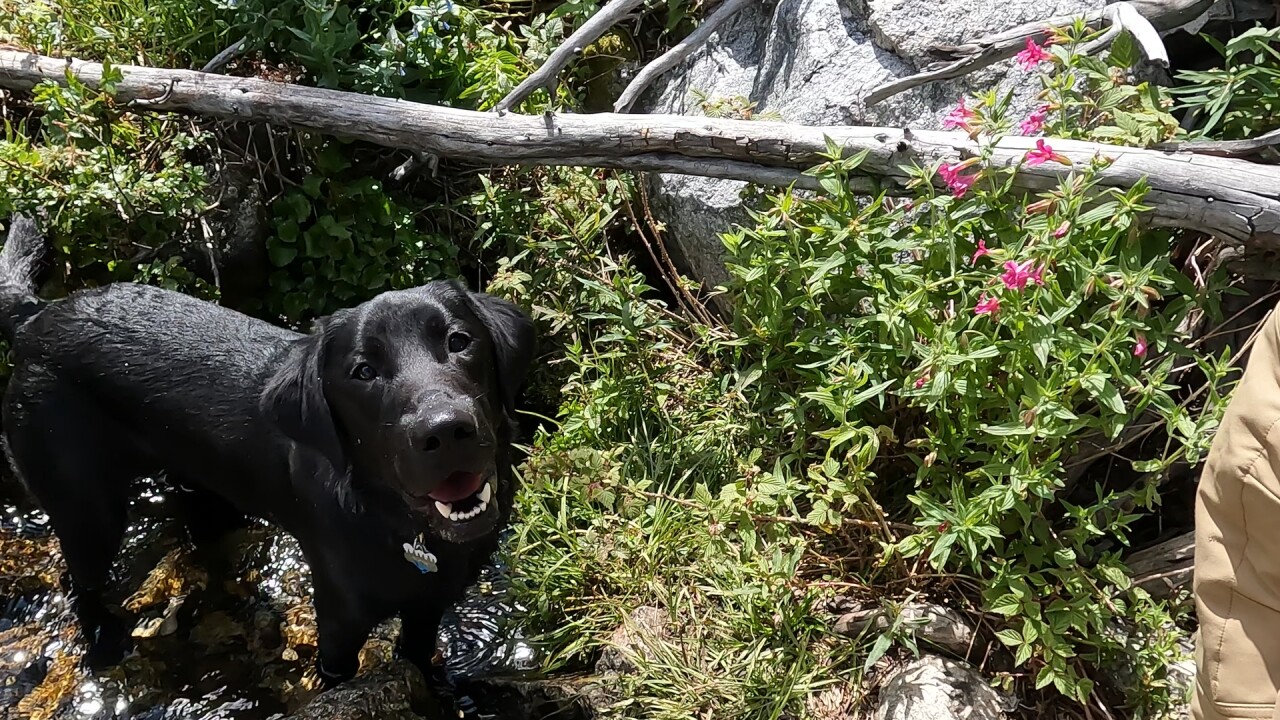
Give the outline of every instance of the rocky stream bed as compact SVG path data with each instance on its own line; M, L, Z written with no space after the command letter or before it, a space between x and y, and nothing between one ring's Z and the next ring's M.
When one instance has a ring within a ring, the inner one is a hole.
M537 658L508 619L512 609L504 600L500 568L489 568L468 599L444 619L438 673L430 679L394 657L395 622L380 627L363 650L360 676L334 691L320 694L312 666L316 639L307 568L293 539L266 526L255 526L227 539L224 557L198 563L166 512L166 497L159 483L148 483L134 505L131 524L117 568L120 605L135 617L135 652L117 667L98 674L82 668L74 621L59 581L63 563L45 516L27 500L17 482L8 476L0 481L0 720L102 720L130 718L138 720L264 720L280 718L396 719L414 717L518 720L549 716L572 718L578 714L572 704L551 698L527 677Z

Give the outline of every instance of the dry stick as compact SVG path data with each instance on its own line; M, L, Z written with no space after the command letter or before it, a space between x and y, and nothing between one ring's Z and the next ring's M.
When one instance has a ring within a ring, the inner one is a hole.
M1177 152L1188 152L1225 157L1245 157L1261 153L1280 146L1280 128L1250 139L1221 141L1209 140L1199 140L1168 142L1157 145L1155 149Z
M241 38L229 46L219 53L204 66L202 67L201 72L208 73L212 73L216 72L232 59L243 51L249 38L246 36Z
M935 51L949 60L929 65L924 72L889 82L874 89L864 101L868 107L904 91L937 81L961 77L1012 57L1023 48L1028 39L1043 42L1053 28L1070 26L1079 18L1091 27L1099 27L1107 18L1108 10L1104 9L1080 15L1058 16L1025 24L957 46L935 46ZM1129 5L1157 31L1175 29L1201 15L1213 4L1213 0L1132 0Z
M1128 31L1142 49L1149 61L1163 68L1168 68L1170 63L1167 51L1158 32L1148 19L1139 13L1131 2L1115 2L1104 9L1104 15L1111 25L1107 32L1102 37L1087 44L1082 49L1083 54L1092 55L1106 48L1123 32Z
M848 155L866 151L858 171L869 177L852 178L848 189L862 194L903 187L911 178L910 166L953 162L987 153L991 168L1014 171L1010 182L1016 191L1033 194L1055 189L1068 177L1094 165L1098 193L1108 188L1127 190L1140 181L1149 185L1140 219L1151 226L1195 229L1237 246L1249 242L1251 249L1280 248L1280 168L1229 158L1168 152L1051 138L1053 152L1065 161L1029 166L1023 160L1039 139L1009 135L984 146L962 133L856 126L809 127L784 123L665 115L571 114L552 117L476 112L327 89L181 70L118 66L122 77L115 88L116 101L151 100L148 110L182 111L215 118L267 123L329 134L486 165L577 166L668 172L734 179L766 185L817 187L816 179L801 172L824 161L829 139ZM0 49L0 88L28 90L42 82L65 83L68 70L91 88L101 87L103 65Z
M637 7L643 4L644 0L613 0L585 22L560 46L556 48L542 65L496 105L495 109L498 114L504 114L517 105L539 88L547 89L553 101L559 72L587 47Z
M676 66L706 42L714 32L730 18L746 6L760 0L725 0L702 24L668 51L644 67L626 87L614 105L614 112L627 113L642 94L655 79Z

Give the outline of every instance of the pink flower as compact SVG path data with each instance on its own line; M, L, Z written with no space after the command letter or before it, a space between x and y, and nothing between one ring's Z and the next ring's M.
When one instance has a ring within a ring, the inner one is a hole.
M961 175L961 169L958 164L952 164L944 163L939 168L938 173L946 183L954 196L958 198L966 194L969 189L977 179L977 175Z
M1148 349L1147 340L1143 334L1137 334L1135 338L1135 345L1133 351L1133 355L1140 358L1145 356Z
M1039 267L1032 268L1033 260L1028 259L1020 263L1009 260L1004 264L1005 272L1000 275L1000 279L1004 284L1006 288L1020 291L1024 289L1029 281L1037 285L1043 285L1042 273L1046 268L1042 263Z
M924 374L915 380L914 385L915 389L920 389L926 385L930 378L930 373L926 372Z
M994 296L989 296L984 292L974 310L975 315L994 315L998 313L1000 306L1000 302L998 298Z
M1068 221L1064 221L1058 228L1054 230L1053 235L1054 238L1061 238L1068 234L1071 228L1071 223Z
M1060 157L1053 150L1043 139L1038 139L1035 148L1027 152L1025 157L1027 166L1036 166L1051 160L1059 160Z
M1041 105L1030 113L1028 117L1019 123L1019 130L1021 134L1027 136L1036 134L1042 130L1046 120L1049 109L1048 105Z
M992 254L985 244L985 239L979 239L977 247L972 256L971 264L976 264L979 258Z
M1020 52L1016 55L1016 60L1019 66L1025 71L1030 71L1035 69L1040 62L1044 61L1051 60L1051 56L1046 52L1029 37L1027 39L1025 49Z
M968 130L970 121L976 116L966 105L965 97L961 97L957 106L951 110L949 114L943 119L942 124L943 129L955 129L960 128Z

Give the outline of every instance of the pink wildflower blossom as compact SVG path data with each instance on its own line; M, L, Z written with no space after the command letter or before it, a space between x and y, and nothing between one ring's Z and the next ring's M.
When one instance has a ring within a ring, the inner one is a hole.
M1038 139L1035 148L1027 152L1025 157L1027 166L1036 166L1051 160L1058 160L1059 157L1045 141L1044 139Z
M915 380L914 385L915 389L920 389L924 387L930 379L930 373L927 372Z
M994 315L998 313L1000 306L1000 302L998 298L994 296L989 297L984 292L974 309L974 315Z
M1143 334L1138 334L1135 338L1135 345L1133 351L1133 355L1140 358L1146 355L1148 348L1147 340Z
M1071 228L1071 223L1068 221L1064 221L1058 228L1054 230L1053 235L1054 238L1061 238L1068 234Z
M949 114L943 119L942 124L943 129L955 129L960 128L968 130L970 121L974 119L975 115L971 109L967 107L965 98L961 97L957 106L951 110Z
M1043 61L1051 60L1051 56L1040 46L1034 42L1032 38L1027 38L1026 44L1024 49L1016 55L1016 60L1019 66L1025 71L1035 70L1039 63Z
M1030 113L1027 118L1019 123L1019 130L1022 135L1029 136L1039 133L1043 129L1049 109L1048 105L1041 105Z
M946 183L954 196L958 198L966 194L977 178L977 174L969 175L962 175L958 164L950 164L944 163L939 168L938 173Z
M1029 281L1037 285L1043 285L1042 273L1046 269L1043 264L1037 267L1032 266L1033 260L1028 259L1020 263L1009 260L1004 264L1005 272L1000 275L1000 279L1008 289L1022 291Z
M976 264L979 258L992 254L985 244L985 239L979 239L977 247L972 256L971 264Z

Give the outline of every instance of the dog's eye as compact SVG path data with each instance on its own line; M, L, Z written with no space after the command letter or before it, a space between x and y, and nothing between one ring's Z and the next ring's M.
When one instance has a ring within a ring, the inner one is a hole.
M374 380L378 375L375 369L367 363L359 363L354 369L351 376L359 380L367 382Z
M450 352L457 353L461 352L467 348L470 344L471 340L470 336L463 333L456 332L450 334L448 340L448 348Z

